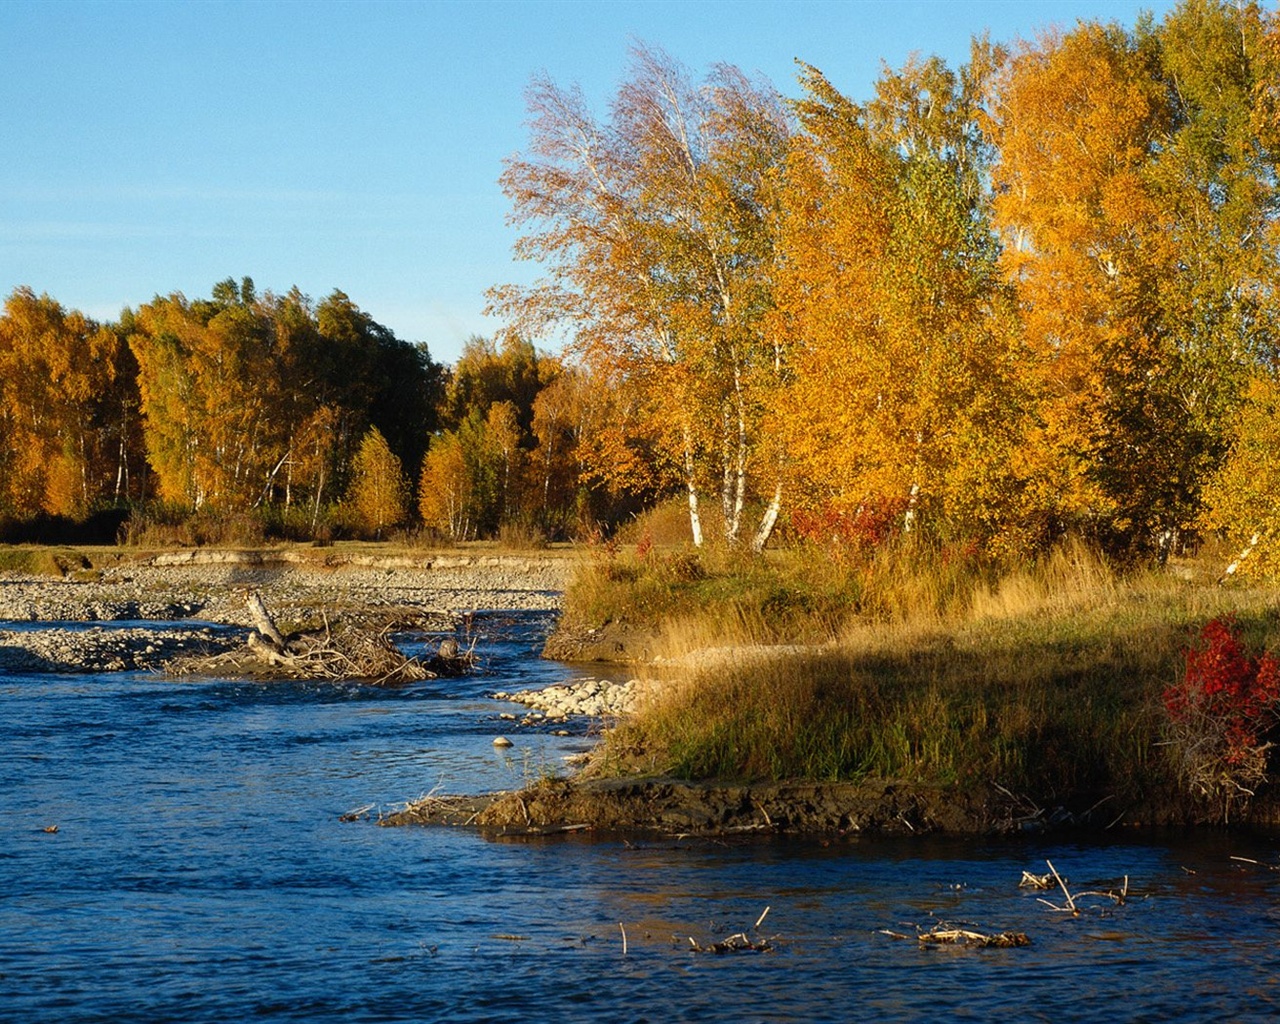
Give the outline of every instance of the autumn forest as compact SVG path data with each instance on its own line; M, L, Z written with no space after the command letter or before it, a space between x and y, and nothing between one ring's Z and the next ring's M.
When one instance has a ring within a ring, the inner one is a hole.
M1085 22L1026 41L975 40L962 68L924 57L882 70L869 99L856 101L804 62L793 97L728 65L695 74L656 49L636 47L628 74L602 115L573 87L539 78L528 89L528 140L500 177L520 236L515 253L542 273L533 285L495 285L488 309L505 326L492 338L472 338L452 368L382 326L339 290L318 302L299 292L259 292L250 278L218 282L207 299L159 295L102 325L23 285L11 291L0 318L0 518L5 530L115 511L130 523L251 522L266 536L306 540L416 530L457 541L502 535L583 539L659 501L679 500L691 540L761 550L777 535L826 543L915 531L998 557L1021 558L1073 533L1123 557L1159 557L1212 533L1250 550L1253 565L1280 570L1280 12L1249 1L1184 0L1164 18L1126 27Z

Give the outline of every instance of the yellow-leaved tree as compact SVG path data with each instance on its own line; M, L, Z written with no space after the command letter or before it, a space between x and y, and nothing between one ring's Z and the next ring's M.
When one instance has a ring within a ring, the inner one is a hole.
M362 439L352 465L352 477L348 493L363 528L381 540L385 531L404 522L407 516L408 489L400 460L392 451L384 436L375 428L371 428Z
M1201 486L1227 451L1232 411L1253 365L1277 342L1275 137L1259 130L1269 78L1265 42L1276 21L1255 3L1185 0L1159 26L1145 20L1135 32L1089 22L1021 44L992 82L989 129L1000 153L992 173L995 220L1003 244L1002 267L1016 294L1041 398L1041 428L1026 452L1059 495L1062 521L1089 530L1113 548L1166 552L1198 519Z
M1280 382L1275 373L1258 372L1251 380L1235 421L1235 440L1228 456L1205 489L1205 507L1201 523L1207 528L1218 531L1235 544L1239 553L1227 570L1227 574L1240 573L1274 579L1280 576Z
M30 288L16 288L6 300L0 318L0 509L23 518L40 512L80 517L97 501L116 496L126 467L131 434L127 421L137 401L132 399L132 381L122 370L123 347L115 334L76 311L68 311L47 295L36 296Z
M818 523L888 515L906 530L926 516L934 528L994 540L1018 517L1010 506L1023 489L1013 457L1026 414L1015 370L1017 335L1011 328L1007 297L995 274L996 251L982 188L988 151L977 121L983 80L996 54L978 44L971 64L956 74L937 58L910 62L898 72L885 71L871 102L859 105L838 92L818 70L805 66L801 79L807 95L796 105L805 136L793 146L780 235L775 317L791 351L792 377L779 418L801 511L816 515Z

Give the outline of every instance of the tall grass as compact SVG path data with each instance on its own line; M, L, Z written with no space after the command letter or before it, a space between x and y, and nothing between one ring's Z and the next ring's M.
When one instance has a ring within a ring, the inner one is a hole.
M724 641L778 642L799 637L812 641L832 638L857 610L859 586L846 567L827 562L809 563L792 552L774 556L767 560L713 547L698 552L685 548L663 551L655 549L641 556L603 549L579 569L566 592L564 615L567 624L593 626L615 622L676 632L687 623L704 639L720 636Z
M1168 783L1159 700L1197 626L1216 614L1232 609L1260 644L1280 642L1275 593L1196 586L1166 573L1118 573L1082 544L1066 544L1037 562L1008 572L916 541L854 564L808 563L799 555L734 571L727 564L672 581L670 564L659 571L622 562L614 601L650 591L646 615L659 608L667 657L681 667L656 680L647 706L607 738L601 758L607 772L639 771L688 778L845 780L871 776L935 784L995 783L1042 800L1092 793L1139 794ZM779 593L798 599L764 612L760 600ZM824 645L764 650L749 645L780 641ZM718 588L728 600L712 600Z

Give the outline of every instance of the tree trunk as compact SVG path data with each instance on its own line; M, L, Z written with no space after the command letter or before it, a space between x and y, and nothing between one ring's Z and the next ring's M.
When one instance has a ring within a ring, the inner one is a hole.
M695 468L692 447L692 441L689 429L686 424L684 431L684 464L691 531L694 546L700 548L703 543L703 537L695 475Z
M1237 572L1239 566L1254 550L1262 539L1263 534L1260 532L1255 532L1252 536L1248 544L1227 567L1222 575L1217 581L1220 585Z
M260 635L279 651L285 651L285 641L268 612L258 591L250 590L245 595L246 606L254 627Z
M774 493L762 517L760 524L752 541L751 549L753 553L760 554L766 546L775 527L780 512L783 487L781 481L776 484Z
M915 524L917 499L919 491L919 483L913 482L910 489L907 508L906 508L903 519L903 534L911 533Z

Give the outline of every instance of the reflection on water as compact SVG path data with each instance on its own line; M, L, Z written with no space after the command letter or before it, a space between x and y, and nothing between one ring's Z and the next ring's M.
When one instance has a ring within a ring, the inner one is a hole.
M531 657L548 620L538 615L477 622L487 675L390 691L350 685L171 682L146 675L6 677L0 687L0 793L0 1020L35 1020L635 1021L1064 1020L1262 1020L1274 1014L1280 974L1280 874L1267 869L1280 855L1268 837L1135 833L1099 841L895 839L688 841L586 835L552 838L484 837L463 829L381 829L369 821L339 824L340 814L368 803L385 808L438 787L457 792L512 786L542 773L585 741L519 731L507 755L492 748L500 708L483 694L562 679L568 670ZM909 934L941 922L1031 935L1029 949L931 949L883 933ZM1081 916L1055 912L1061 893L1018 888L1022 871L1044 872L1050 859L1074 892L1130 889L1123 906L1104 896L1081 898ZM773 939L773 952L712 956L690 949L750 928L769 907L759 932Z

